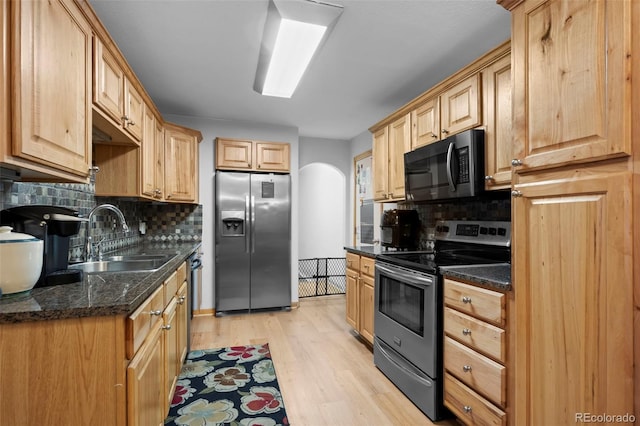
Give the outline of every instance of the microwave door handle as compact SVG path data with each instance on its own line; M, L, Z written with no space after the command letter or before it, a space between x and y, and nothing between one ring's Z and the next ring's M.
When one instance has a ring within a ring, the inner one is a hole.
M453 179L452 164L454 146L454 142L450 142L450 143L447 150L447 165L446 163L447 178L449 185L450 191L455 192L456 191L456 187L455 183Z

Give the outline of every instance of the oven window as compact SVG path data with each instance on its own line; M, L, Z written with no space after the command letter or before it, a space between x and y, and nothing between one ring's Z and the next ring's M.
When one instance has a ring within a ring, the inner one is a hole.
M379 311L410 330L424 338L424 288L414 286L401 282L395 280L387 276L381 275L379 289L380 293L379 298Z

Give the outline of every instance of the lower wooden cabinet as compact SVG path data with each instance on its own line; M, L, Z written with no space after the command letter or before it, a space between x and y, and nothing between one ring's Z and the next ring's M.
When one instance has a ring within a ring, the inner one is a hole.
M162 333L162 326L161 322L156 322L148 336L144 346L138 352L127 368L127 426L161 425L165 417L159 407L163 407L165 403L164 392L164 359Z
M374 339L374 314L375 262L373 258L362 256L347 251L346 258L347 265L346 274L346 317L348 324L362 336L367 341L372 344Z
M150 321L153 325L147 333L143 327L141 332L146 334L144 342L137 351L127 369L127 384L128 388L127 409L128 425L161 425L169 409L179 372L187 350L186 325L186 263L184 263L166 279L162 287L141 305L142 311L138 310L127 320L140 322L145 316L162 319ZM157 307L150 302L158 299L158 292L162 293L163 309L144 310L144 306ZM133 343L141 340L138 338L132 338Z
M507 294L450 279L445 277L444 288L444 363L445 371L444 394L445 404L463 423L471 425L507 425L506 413L508 404L507 349L506 329L507 323Z

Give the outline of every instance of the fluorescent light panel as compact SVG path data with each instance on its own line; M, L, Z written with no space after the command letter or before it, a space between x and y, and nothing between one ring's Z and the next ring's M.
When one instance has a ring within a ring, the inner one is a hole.
M263 95L290 98L295 90L299 82L328 28L325 26L287 19L282 19L278 31L272 56L266 76L262 93Z

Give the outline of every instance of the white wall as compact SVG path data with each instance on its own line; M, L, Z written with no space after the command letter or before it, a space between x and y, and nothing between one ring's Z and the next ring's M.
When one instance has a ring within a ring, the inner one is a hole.
M344 257L344 231L346 227L345 218L347 209L345 204L346 182L346 176L333 166L323 163L312 163L301 168L299 172L300 189L299 234L299 255L301 259L332 257Z
M341 242L342 246L351 244L350 235L353 228L349 228L349 215L353 213L349 207L350 203L348 186L353 184L353 180L349 180L349 175L353 166L353 157L350 153L350 142L345 140L339 140L305 137L300 136L299 144L299 165L300 170L313 163L324 164L332 166L343 175L345 181L343 185L345 189L342 194L344 198L343 205L347 207L341 210L343 215L342 226L339 230L335 228L334 233L338 233L343 241ZM300 195L311 190L303 187L301 181ZM344 250L342 252L339 256L344 256ZM301 240L305 238L301 235Z
M292 301L298 300L298 219L299 204L298 173L299 166L298 161L299 155L298 128L259 123L164 114L164 118L168 121L198 130L203 134L203 140L199 146L199 201L203 208L203 233L202 237L203 265L203 285L201 309L205 310L214 308L214 267L215 263L214 224L214 216L215 212L213 179L215 174L214 141L216 137L240 138L279 142L286 142L291 144L291 195L292 205L291 218L291 275Z

